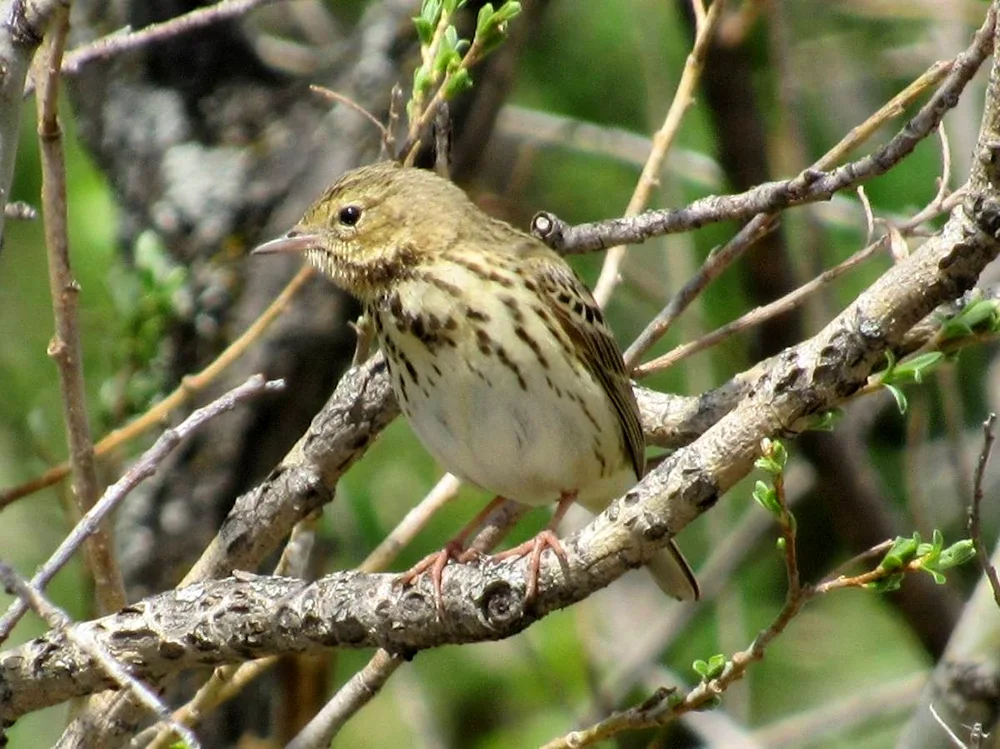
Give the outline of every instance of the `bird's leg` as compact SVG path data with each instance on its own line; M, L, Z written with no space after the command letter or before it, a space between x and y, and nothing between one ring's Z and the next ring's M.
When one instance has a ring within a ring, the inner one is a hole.
M489 503L454 537L439 551L431 553L408 570L400 575L399 581L402 586L410 585L416 577L429 570L434 590L436 604L439 614L443 611L442 576L444 568L451 559L464 563L478 554L475 550L468 550L464 547L469 538L495 509L508 500L498 495Z
M530 602L537 592L541 556L546 548L550 548L561 560L566 561L566 554L561 543L556 535L555 530L570 507L577 498L577 492L564 492L560 497L556 510L547 526L533 538L517 546L497 554L493 558L498 560L513 557L521 557L530 554L530 558L528 574L528 582L525 601Z

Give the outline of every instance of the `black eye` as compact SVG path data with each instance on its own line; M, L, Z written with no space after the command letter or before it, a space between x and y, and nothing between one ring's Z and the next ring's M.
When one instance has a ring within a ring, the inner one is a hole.
M355 226L360 219L362 214L362 207L355 205L349 205L340 209L338 216L340 223L346 226Z

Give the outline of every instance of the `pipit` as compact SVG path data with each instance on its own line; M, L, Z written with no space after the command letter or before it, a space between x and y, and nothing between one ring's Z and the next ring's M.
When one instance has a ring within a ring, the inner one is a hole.
M377 333L400 407L423 444L447 471L502 498L533 506L559 501L551 522L538 536L500 556L530 556L526 599L536 594L541 554L547 548L566 558L554 529L574 500L595 514L634 485L644 473L644 440L636 403L620 351L592 295L563 259L535 238L485 214L458 187L430 172L386 162L350 171L329 188L287 235L256 248L255 253L303 252L310 263L360 300ZM681 600L697 598L697 582L673 542L648 565L662 589ZM450 558L461 558L464 543L475 528L471 523L456 539L405 574L404 582L430 569L439 607L442 571Z

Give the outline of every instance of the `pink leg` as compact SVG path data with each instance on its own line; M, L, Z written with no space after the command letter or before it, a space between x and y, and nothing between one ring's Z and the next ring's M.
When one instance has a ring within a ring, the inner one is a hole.
M404 586L411 584L416 577L429 570L434 590L437 609L440 615L443 611L442 577L444 569L451 559L461 562L467 561L475 555L474 551L464 549L468 539L497 507L506 501L504 497L497 496L481 511L451 540L440 550L427 556L401 575L398 582Z
M495 555L494 559L505 559L513 557L521 557L530 554L527 591L525 599L526 603L531 601L537 593L538 581L540 570L540 558L546 548L550 548L561 560L566 561L566 555L561 543L554 532L564 516L577 497L577 492L566 492L560 497L556 510L547 526L533 538L517 546Z

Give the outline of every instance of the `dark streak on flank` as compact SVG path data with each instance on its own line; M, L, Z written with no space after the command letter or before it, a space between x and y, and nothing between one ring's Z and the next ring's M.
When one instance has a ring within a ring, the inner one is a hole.
M522 390L527 390L526 382L518 366L510 358L506 351L502 346L498 345L496 348L496 354L501 363L508 367L515 375Z
M515 335L531 349L535 355L543 369L549 369L549 363L542 353L541 349L537 341L529 335L522 325L518 324L514 327Z
M477 344L480 352L485 355L490 355L492 352L492 346L493 342L487 331L481 328L476 328L476 334Z

